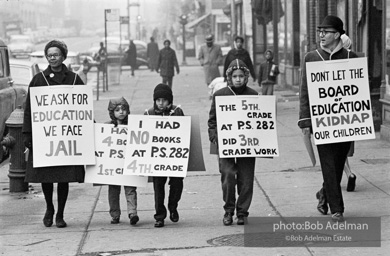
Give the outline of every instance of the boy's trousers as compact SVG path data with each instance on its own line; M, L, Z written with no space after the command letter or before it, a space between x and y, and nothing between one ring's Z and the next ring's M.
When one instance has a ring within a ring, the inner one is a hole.
M117 185L109 185L108 194L108 195L110 210L109 210L111 217L115 218L116 217L120 217L121 213L120 204L120 198L121 186ZM137 187L128 186L124 186L125 193L127 204L127 210L128 214L133 214L137 215L137 194L136 189Z
M155 201L155 207L156 213L154 216L155 220L164 220L167 215L167 210L164 204L165 196L165 185L168 177L153 177L153 182ZM177 210L178 204L181 198L183 187L183 177L170 177L168 183L169 187L168 206L168 210L171 212Z
M224 207L225 211L234 214L235 208L237 216L242 216L247 217L249 213L248 210L250 206L252 200L253 192L254 172L255 166L255 158L251 157L247 158L219 158L219 166L221 175L221 179L223 195L223 199L225 203ZM237 184L238 199L236 203L236 192L235 188Z

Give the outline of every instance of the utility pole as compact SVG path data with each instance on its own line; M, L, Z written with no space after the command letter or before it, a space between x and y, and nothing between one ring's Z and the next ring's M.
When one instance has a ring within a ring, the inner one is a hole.
M184 14L180 16L180 23L182 26L182 33L183 49L183 56L182 65L186 65L186 48L185 31L185 25L188 23L187 18L188 18L187 15Z

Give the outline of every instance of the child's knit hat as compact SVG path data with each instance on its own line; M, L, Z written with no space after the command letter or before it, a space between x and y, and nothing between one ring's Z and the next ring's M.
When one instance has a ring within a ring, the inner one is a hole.
M227 70L226 71L226 76L231 78L233 71L239 69L243 70L246 77L249 77L250 72L248 68L245 63L242 60L238 59L234 59L229 65Z
M173 101L173 96L171 88L168 85L160 83L160 84L157 85L154 90L153 99L155 101L159 98L163 98L168 100L169 103L172 103Z

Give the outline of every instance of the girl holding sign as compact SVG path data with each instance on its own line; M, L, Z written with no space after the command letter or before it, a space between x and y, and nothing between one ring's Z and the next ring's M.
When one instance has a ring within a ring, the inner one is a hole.
M44 71L35 75L29 85L28 94L26 100L26 107L24 113L23 133L25 146L29 149L29 153L26 171L25 182L36 183L41 183L43 193L45 197L46 205L46 212L43 219L43 224L47 227L51 227L53 223L53 218L55 211L53 203L53 193L54 187L53 183L58 183L57 190L58 207L55 221L58 228L63 228L68 225L64 220L63 216L69 190L69 182L83 182L85 173L83 165L56 166L33 168L32 151L41 149L32 147L32 128L30 92L30 87L47 86L84 84L82 79L76 74L68 69L62 62L67 58L68 49L64 42L56 40L52 40L44 47L44 52L49 65Z
M167 85L163 84L159 84L155 87L153 96L154 104L153 108L146 110L145 115L177 116L185 116L181 108L172 104L173 100L173 96L171 88ZM165 196L165 185L168 177L153 177L153 183L155 198L155 208L156 212L154 216L156 221L154 226L158 228L164 226L164 221L167 215L167 211L164 204ZM177 209L179 200L180 201L183 188L183 177L169 177L169 183L170 187L168 201L168 208L170 212L170 220L173 222L179 222L179 215Z
M243 157L237 158L233 157L231 158L219 158L219 167L221 175L221 179L223 194L223 199L225 203L224 207L225 213L223 219L223 225L232 225L234 212L236 209L237 217L237 225L244 225L244 218L249 216L248 210L252 201L255 163L255 157ZM228 87L223 88L215 92L213 96L211 108L209 114L208 126L209 140L216 145L218 142L217 126L216 105L215 98L220 97L242 95L259 95L256 91L247 86L250 71L243 61L236 59L231 62L226 72L227 77ZM236 193L236 185L237 183L238 196L237 202L235 197Z
M128 125L128 116L130 113L130 108L128 103L125 98L121 97L122 98L112 99L109 102L108 108L110 119L112 120L106 123L113 124L116 128L118 125ZM112 218L111 224L118 224L120 221L121 210L120 207L120 198L121 186L117 185L109 185L108 197L110 209L109 212ZM135 225L139 220L137 213L137 196L136 187L130 186L124 186L125 193L127 205L128 216L130 220L130 225Z

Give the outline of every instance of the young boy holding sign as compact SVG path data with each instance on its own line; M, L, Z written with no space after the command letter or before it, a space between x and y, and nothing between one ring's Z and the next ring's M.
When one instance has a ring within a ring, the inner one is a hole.
M130 108L128 102L122 96L121 98L113 99L112 98L109 102L108 108L110 119L112 120L106 123L113 124L116 128L118 125L127 125L128 121L128 116L130 113ZM110 209L109 211L112 218L111 224L118 224L120 220L120 216L121 212L120 207L120 198L121 186L117 185L109 185L108 197ZM139 220L137 213L137 196L136 187L130 186L124 186L125 194L127 202L127 206L128 216L130 220L130 225L135 225Z
M163 84L158 84L154 90L153 98L154 102L154 106L146 111L145 115L177 116L185 116L181 108L172 104L173 100L173 96L171 88L167 85ZM153 177L153 183L155 198L155 208L156 212L154 216L156 221L154 226L158 228L164 226L164 221L167 215L167 211L164 204L165 194L165 185L168 177ZM179 199L180 201L183 188L183 177L170 177L169 183L170 187L168 201L168 208L170 212L170 220L173 222L179 222L179 215L177 210Z
M235 209L237 214L237 225L244 225L244 218L249 215L248 210L252 200L255 163L255 157L243 157L237 158L233 157L231 158L219 158L219 167L221 175L221 179L223 194L223 199L225 203L224 207L225 213L223 219L223 225L231 225L233 221L233 217ZM247 86L250 71L243 61L236 59L231 62L226 72L227 78L228 86L216 91L213 96L211 108L209 114L208 126L209 140L216 145L218 142L216 109L216 97L243 95L259 95L256 91ZM238 195L237 202L235 196L236 192L235 187L237 183Z

